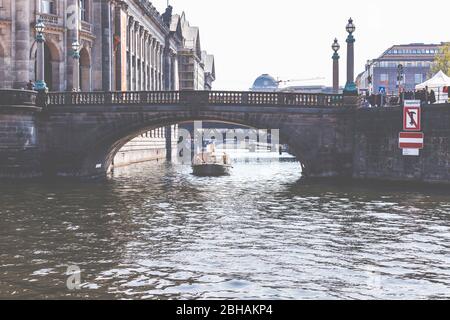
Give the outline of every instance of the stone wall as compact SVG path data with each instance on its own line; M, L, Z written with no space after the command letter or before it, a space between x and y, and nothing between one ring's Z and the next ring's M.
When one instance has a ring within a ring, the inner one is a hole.
M420 153L420 157L403 156L402 151L399 147L399 134L403 128L403 114L401 107L391 108L359 109L355 113L354 153L353 177L360 179L371 179L436 183L443 183L450 184L450 105L431 105L422 108L422 124L425 137L425 147Z
M153 161L161 161L166 159L166 145L165 138L157 138L141 136L132 140L119 150L115 156L113 163L113 167L120 167L142 162Z
M32 178L42 176L41 165L41 155L39 134L39 130L36 117L37 108L25 106L13 106L15 107L0 106L0 178Z

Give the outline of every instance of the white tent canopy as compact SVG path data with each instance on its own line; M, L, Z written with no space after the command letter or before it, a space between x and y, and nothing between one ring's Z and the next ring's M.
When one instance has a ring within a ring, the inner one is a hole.
M416 85L416 90L426 89L424 88L428 87L431 91L431 89L438 91L435 89L437 89L442 92L443 87L450 86L450 77L447 76L444 72L440 71L434 76L428 80L423 83Z

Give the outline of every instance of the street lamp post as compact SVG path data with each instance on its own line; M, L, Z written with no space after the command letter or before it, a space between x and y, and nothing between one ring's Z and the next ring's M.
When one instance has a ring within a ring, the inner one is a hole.
M339 61L340 57L338 53L340 46L337 39L335 39L333 44L332 45L332 49L334 53L332 57L333 61L333 89L334 93L338 93L339 91Z
M79 71L80 67L79 62L80 64L80 52L79 54L80 45L77 39L75 39L72 43L72 56L74 60L74 67L73 78L74 76L73 83L73 91L76 92L80 91L80 75Z
M345 87L344 92L348 94L357 94L357 89L356 85L354 81L354 47L355 39L352 34L355 32L356 28L353 22L352 18L350 18L346 27L346 30L349 34L346 40L347 44L347 82Z
M45 40L44 33L45 29L45 25L41 19L39 19L35 26L36 35L37 49L36 60L37 58L36 65L36 75L35 90L39 92L45 92L48 90L47 86L45 82L45 59L44 52Z
M404 85L403 87L404 80L404 69L403 64L399 64L397 68L397 84L399 97L400 101L404 101L403 100Z

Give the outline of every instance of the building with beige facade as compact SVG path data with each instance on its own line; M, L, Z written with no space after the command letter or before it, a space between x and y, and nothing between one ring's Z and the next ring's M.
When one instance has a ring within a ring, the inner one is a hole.
M50 91L70 91L74 89L74 75L79 74L79 83L81 91L109 91L174 90L185 89L204 90L205 72L198 27L191 27L184 14L173 14L170 6L161 15L149 0L14 0L0 0L0 88L24 88L29 81L36 78L36 46L34 25L41 18L45 25L45 81ZM80 44L79 72L73 72L77 66L72 56L72 44L76 39ZM193 79L196 85L191 85Z
M44 52L45 62L44 79L50 91L137 91L188 90L211 90L215 78L214 57L201 50L199 27L189 25L184 12L180 14L173 14L171 5L161 15L149 0L0 0L0 89L25 89L30 80L36 81L36 55L37 47L35 25L41 19L45 25L45 37ZM170 146L177 140L176 134L177 126L151 130L129 142L118 154L115 163L119 165L147 160L165 158ZM78 62L74 58L72 44L76 40L80 45Z

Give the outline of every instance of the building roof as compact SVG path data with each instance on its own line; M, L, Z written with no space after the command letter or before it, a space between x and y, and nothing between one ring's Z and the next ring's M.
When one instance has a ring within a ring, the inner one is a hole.
M199 28L194 26L190 26L189 22L186 19L184 11L181 15L173 15L170 26L170 30L173 32L177 32L181 26L181 32L184 39L184 47L191 50L195 51L198 57L201 57L201 50L200 37Z
M215 66L214 55L209 54L205 51L202 51L202 60L204 64L205 68L205 73L210 73L215 79Z
M435 56L439 51L439 49L443 44L431 44L415 43L410 44L395 45L391 47L382 54L377 60L433 60Z

